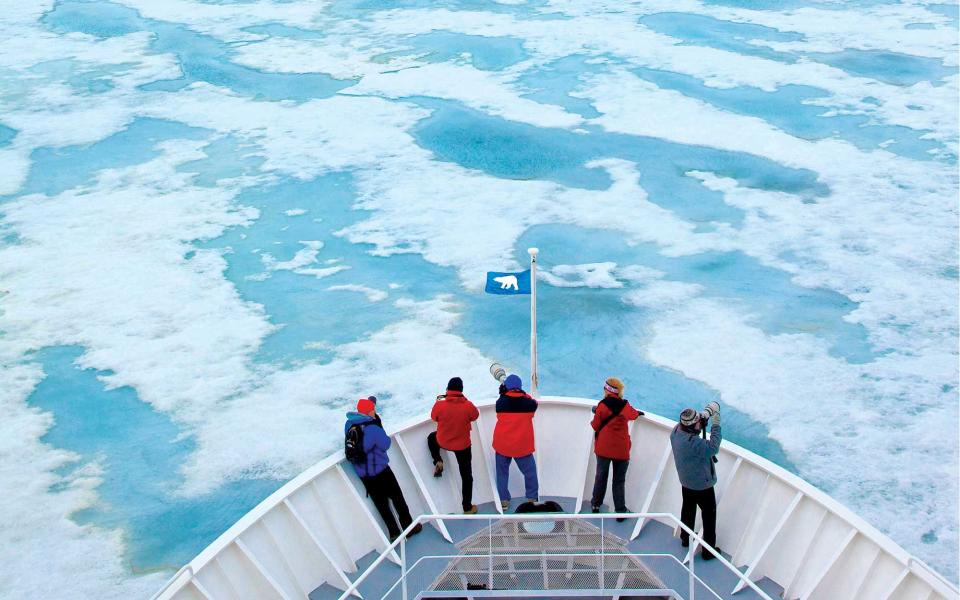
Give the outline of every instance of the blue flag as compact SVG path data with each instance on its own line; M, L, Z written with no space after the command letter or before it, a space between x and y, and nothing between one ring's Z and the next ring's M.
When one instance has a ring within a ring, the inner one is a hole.
M526 270L521 272L487 272L487 278L485 292L492 294L505 295L518 295L531 294L531 270Z

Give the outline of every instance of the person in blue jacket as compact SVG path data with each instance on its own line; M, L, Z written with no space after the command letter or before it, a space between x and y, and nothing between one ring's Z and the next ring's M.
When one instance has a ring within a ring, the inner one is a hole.
M357 460L350 461L387 528L391 541L412 523L412 518L397 479L389 466L387 451L390 447L391 440L383 428L379 416L376 412L375 398L359 399L356 412L349 412L344 428L348 450L352 440L362 440L362 453L358 452ZM413 536L422 530L422 525L418 523L408 534ZM391 502L399 518L399 528L390 507ZM357 435L350 430L356 425L362 433ZM346 457L351 458L349 450Z

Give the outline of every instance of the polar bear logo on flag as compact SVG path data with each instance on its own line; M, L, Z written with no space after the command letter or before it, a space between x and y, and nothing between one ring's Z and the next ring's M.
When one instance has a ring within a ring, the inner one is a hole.
M517 276L513 275L507 275L499 277L494 277L492 280L500 284L500 290L511 290L519 291Z

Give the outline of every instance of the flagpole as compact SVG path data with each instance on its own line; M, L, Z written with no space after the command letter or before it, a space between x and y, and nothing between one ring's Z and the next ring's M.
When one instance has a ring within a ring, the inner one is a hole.
M537 268L537 256L539 252L538 248L527 248L531 259L531 331L530 335L531 353L531 387L530 392L533 397L538 397L537 350L537 333L536 290Z

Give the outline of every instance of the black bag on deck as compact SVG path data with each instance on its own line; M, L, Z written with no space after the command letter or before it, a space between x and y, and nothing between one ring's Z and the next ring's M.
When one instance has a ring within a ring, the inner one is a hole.
M557 502L550 500L543 502L532 502L530 501L520 504L515 511L516 514L528 513L551 512L560 513L564 512L562 508Z

